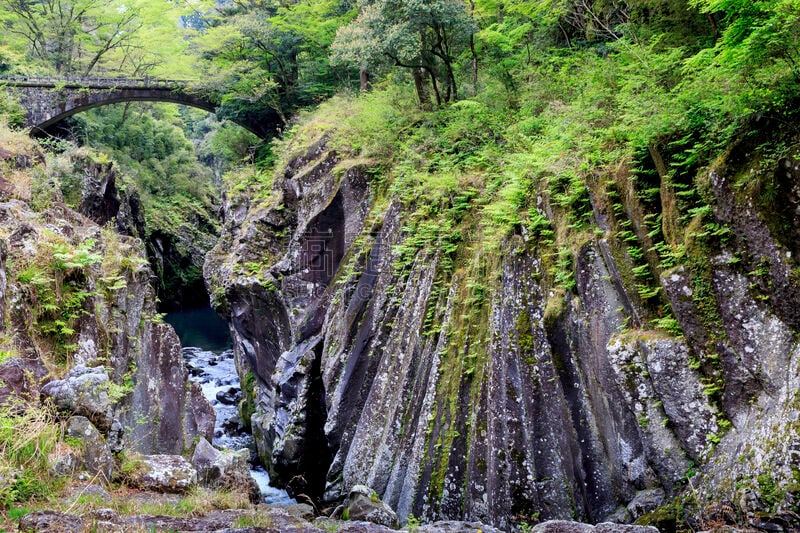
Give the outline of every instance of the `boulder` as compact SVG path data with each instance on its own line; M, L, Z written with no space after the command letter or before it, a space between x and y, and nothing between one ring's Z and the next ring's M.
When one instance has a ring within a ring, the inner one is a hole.
M313 526L320 531L335 531L339 533L392 533L396 530L387 527L369 522L361 521L343 521L326 517L318 517L313 522Z
M142 454L179 454L193 446L196 437L212 438L215 420L214 410L203 395L199 385L187 381L188 374L184 366L180 340L171 325L164 323L148 323L143 329L141 344L141 354L135 358L135 370L132 377L135 388L126 400L128 409L122 410L119 415L120 422L126 429L126 448ZM151 297L149 291L141 297Z
M532 533L593 533L595 530L594 526L589 524L559 520L552 520L550 521L543 522L533 527Z
M365 521L395 529L399 528L399 523L397 515L388 505L381 501L376 492L370 488L364 485L355 485L350 491L348 497L346 507L343 515L346 519L356 521Z
M115 419L106 435L106 441L112 453L118 453L122 451L124 447L124 443L123 439L124 435L124 428L120 422Z
M205 438L200 438L196 447L191 461L198 474L198 479L201 484L214 488L225 488L230 490L246 492L252 503L258 503L261 499L261 492L256 481L251 476L248 462L250 455L249 450L243 449L235 452L228 450L218 451Z
M204 484L216 481L221 475L221 469L219 464L222 453L211 445L205 438L200 438L195 448L191 461L197 472L199 481Z
M108 491L103 486L95 484L89 484L84 486L75 487L70 496L63 500L66 503L73 503L82 500L95 500L96 502L111 503L112 498Z
M197 437L209 440L213 438L214 431L216 420L216 412L204 395L201 387L198 383L190 382L187 385L184 401L183 427L184 441L184 447L189 449L193 440Z
M55 380L46 384L41 391L44 396L52 399L59 410L69 413L86 417L102 432L108 431L113 423L112 401L109 395L109 377L104 367L87 367L83 365L79 365L70 370L64 380Z
M285 507L286 512L295 517L301 519L311 522L315 519L315 513L314 509L311 505L303 503L299 503L297 504L289 505Z
M391 533L395 530L385 526L365 521L349 521L341 523L341 524L336 531L339 533Z
M141 457L139 466L131 476L131 484L141 489L159 492L180 493L188 490L197 483L197 470L185 459L178 455L146 455Z
M589 524L559 520L553 520L537 524L532 530L533 533L659 533L656 528L649 526L642 526L618 524L606 522L594 526Z
M38 389L41 381L47 378L48 373L40 359L11 358L0 364L0 405L5 404L15 400L30 401L33 397L38 396Z
M237 405L242 397L240 388L234 387L230 387L226 390L222 391L218 391L216 394L216 399L220 402L225 405Z
M57 511L37 511L26 515L20 518L19 527L19 531L83 531L84 523L80 517Z
M652 526L630 525L618 524L606 522L595 525L595 533L659 533L658 529Z
M665 492L661 489L651 489L639 491L627 506L629 512L633 521L663 505L665 501Z
M65 436L76 441L80 448L80 463L79 468L97 476L101 482L107 482L111 480L114 464L114 460L110 450L105 440L99 432L85 416L74 416L69 419Z
M49 454L48 458L49 470L52 475L57 477L70 476L80 470L82 463L80 452L66 446L60 446Z
M447 521L440 521L419 526L416 530L419 533L502 533L500 530L479 522Z
M26 515L20 519L19 529L23 531L48 531L55 532L78 531L200 531L235 532L239 533L252 532L279 531L283 533L325 533L307 522L296 518L279 508L259 508L252 510L210 510L202 516L190 517L174 517L142 514L136 515L121 514L109 508L93 510L79 516L56 511L36 511ZM269 528L262 526L234 527L241 522L269 524ZM379 530L370 528L371 533ZM370 524L366 524L375 528L380 527Z

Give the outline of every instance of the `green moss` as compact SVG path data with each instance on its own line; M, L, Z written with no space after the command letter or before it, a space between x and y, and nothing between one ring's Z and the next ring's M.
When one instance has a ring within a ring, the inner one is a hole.
M768 509L772 509L778 504L784 501L785 493L780 487L771 474L767 472L760 475L757 478L760 499L764 502Z
M651 526L655 527L660 531L675 531L683 516L683 509L681 504L677 502L661 506L653 511L645 514L635 521L635 525Z
M243 397L238 406L241 422L247 431L251 431L251 419L255 411L255 394L256 376L252 371L248 371L242 383L242 393Z
M544 315L544 323L547 328L552 328L558 320L563 318L567 310L567 306L565 293L563 290L555 289L552 294L548 296L545 306Z
M534 338L532 332L532 326L530 312L525 308L520 311L517 319L516 328L518 339L520 354L528 364L535 364L537 359L533 356L535 345Z

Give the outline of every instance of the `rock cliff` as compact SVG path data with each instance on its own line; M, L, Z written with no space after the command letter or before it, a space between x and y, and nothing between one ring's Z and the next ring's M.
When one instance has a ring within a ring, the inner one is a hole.
M62 411L86 416L105 436L114 452L123 448L144 453L180 453L191 447L196 436L211 438L215 414L197 385L189 385L178 338L171 327L163 323L157 311L152 279L141 239L119 235L110 224L102 228L88 217L66 206L57 179L32 194L30 181L20 180L19 176L46 172L39 161L34 168L6 167L2 170L19 178L0 198L0 311L3 359L0 369L3 380L0 396L7 401L13 396L37 400L40 391ZM123 211L119 198L109 194L114 185L114 174L104 168L88 164L76 178L84 186L82 209L103 224L115 218L118 226L126 221L136 223L130 211Z
M146 213L136 186L119 169L118 165L104 155L87 148L73 148L56 158L48 171L49 176L60 187L66 203L101 226L112 223L120 234L142 239L151 267L156 277L154 284L161 309L170 310L203 306L208 302L202 277L202 267L205 255L215 242L217 235L213 210L199 207L193 204L175 205L153 209Z
M740 521L788 524L797 496L800 391L796 249L797 211L794 204L766 210L737 192L730 182L751 168L752 147L737 146L698 177L701 198L678 226L687 236L674 239L674 193L664 181L654 204L639 199L630 182L610 176L606 187L588 187L589 230L572 234L568 253L553 252L552 242L567 233L562 208L543 190L534 209L542 224L521 226L499 240L469 218L481 207L464 181L438 207L459 230L429 235L417 209L426 200L405 198L381 181L378 162L353 161L331 146L329 134L302 135L286 149L294 151L266 192L230 191L225 198L223 236L206 260L205 273L216 307L229 319L245 397L241 412L251 421L260 454L277 481L321 501L340 502L359 483L373 488L402 518L477 520L503 528L535 519L632 520L671 501L649 520L675 520L675 512L701 524L708 502L733 501ZM797 162L786 159L775 171L790 192L797 188ZM653 234L663 235L660 262ZM783 226L769 227L776 208ZM639 281L653 275L650 288Z

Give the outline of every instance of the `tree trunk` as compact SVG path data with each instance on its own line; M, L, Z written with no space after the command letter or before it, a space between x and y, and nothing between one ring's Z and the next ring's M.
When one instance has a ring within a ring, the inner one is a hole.
M431 82L433 88L437 106L441 106L442 102L441 94L438 85L437 80L435 74L433 70L428 70L430 76Z
M366 69L362 68L360 71L360 91L363 93L369 92L371 89L371 85L369 73Z
M473 32L470 36L469 44L472 57L472 74L473 96L477 96L478 90L478 84L479 64L478 57L475 45L475 36ZM470 0L470 8L471 16L475 19L475 4L474 0Z
M421 108L426 111L432 110L431 100L426 87L424 77L425 73L423 68L413 68L412 73Z
M715 40L719 39L720 35L716 21L713 14L709 13L707 15L707 20L708 20L713 32L713 35Z
M452 101L458 101L458 94L457 85L452 66L448 62L446 65L446 69L449 80L449 84L452 89Z

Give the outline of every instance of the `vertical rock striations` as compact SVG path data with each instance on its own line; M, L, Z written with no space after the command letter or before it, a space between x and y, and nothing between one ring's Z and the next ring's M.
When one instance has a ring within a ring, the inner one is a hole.
M725 169L711 170L708 195L719 223L730 224L734 239L705 249L700 259L660 270L660 288L674 316L675 327L647 328L654 318L673 324L649 307L631 279L631 258L611 235L611 216L599 197L593 197L595 223L603 229L583 236L567 269L575 284L554 285L551 256L525 228L502 242L453 248L441 239L411 247L410 206L382 189L363 162L342 161L324 135L282 169L268 193L228 193L223 237L207 259L204 271L217 307L229 319L245 396L241 413L252 424L260 454L278 482L315 499L341 503L355 485L371 486L402 518L480 520L502 528L523 521L564 518L600 522L636 498L636 516L683 489L688 472L699 469L695 493L717 499L734 498L737 487L763 494L762 474L783 488L798 472L795 447L798 440L798 351L794 297L798 288L791 253L774 238L754 207L744 207L725 184ZM628 216L641 217L643 208L630 199ZM763 263L762 286L747 278ZM744 266L730 260L734 252L747 258Z

